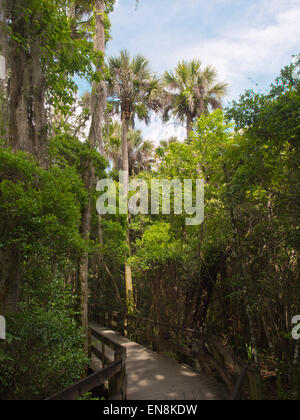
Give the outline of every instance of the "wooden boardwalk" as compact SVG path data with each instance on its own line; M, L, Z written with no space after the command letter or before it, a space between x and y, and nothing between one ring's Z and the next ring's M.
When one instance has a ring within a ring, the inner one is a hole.
M155 353L109 329L92 323L91 327L109 339L127 348L127 366L128 383L127 394L128 400L161 400L159 401L168 400L224 400L228 399L228 393L225 387L209 376L205 374L198 374L190 368L184 365L180 365L175 361ZM106 347L106 356L111 357L111 350ZM97 365L95 369L100 368Z

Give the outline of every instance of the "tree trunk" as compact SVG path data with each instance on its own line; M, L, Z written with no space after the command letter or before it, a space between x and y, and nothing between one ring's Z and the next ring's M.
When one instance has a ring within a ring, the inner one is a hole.
M85 253L81 261L79 274L80 290L80 303L81 323L84 335L84 351L86 355L88 354L89 342L89 337L88 333L89 329L89 307L88 303L89 297L88 277L89 261L89 257L88 253Z
M93 86L91 98L91 114L92 118L89 136L89 146L93 149L98 149L103 155L104 151L102 136L102 128L107 96L106 85L104 79L99 82L93 82ZM89 254L85 253L80 264L79 277L81 304L81 313L82 325L85 336L85 349L87 354L89 341L88 334L89 323L88 314L89 284L88 286L89 270ZM105 7L104 0L96 0L95 5L95 27L94 48L96 52L101 52L104 56L105 48L104 7ZM89 202L84 211L82 223L82 234L84 239L88 240L90 236L91 224L92 200L89 198ZM88 163L84 177L85 186L89 192L96 186L96 177L91 163ZM99 220L98 232L98 239L100 244L102 244L102 237L101 220ZM96 69L100 76L103 77L103 63L99 63Z
M97 149L104 157L104 148L102 131L107 99L107 89L105 81L103 77L104 71L103 65L104 63L104 56L106 44L105 35L104 15L105 9L105 0L95 0L95 25L94 48L97 53L103 54L103 62L97 66L98 75L104 80L97 82L93 82L91 98L91 116L92 118L89 136L89 140L92 148ZM97 235L99 244L103 246L102 220L101 215L98 215L98 220ZM101 264L101 250L98 256L98 263ZM95 185L97 181L95 178Z
M92 120L89 138L92 147L99 148L100 153L104 156L104 146L102 133L103 121L106 108L107 94L107 89L103 74L103 70L105 47L105 33L104 18L105 4L104 0L95 0L95 27L94 48L97 53L103 53L103 62L99 63L96 69L99 76L104 80L93 82L91 101L91 112Z
M81 316L81 322L84 334L84 346L85 354L88 354L89 338L88 332L89 330L89 321L88 317L89 311L89 306L88 302L89 298L89 288L88 284L89 274L89 255L87 250L82 257L80 262L79 273L80 310ZM91 200L90 197L88 203L83 211L82 224L82 235L83 239L87 241L90 237L91 221ZM84 183L90 194L92 168L89 164L87 169L86 167Z
M42 64L40 58L41 53L38 41L31 45L30 52L26 51L17 43L11 39L7 48L7 65L9 69L8 92L8 109L9 119L8 123L7 144L14 151L21 150L36 156L38 160L43 167L47 167L47 117L45 105L45 97L46 83L43 75ZM19 24L16 19L16 22L12 23L12 29L22 34L22 19Z
M31 61L32 69L32 81L31 79L33 97L32 101L33 111L33 140L38 160L44 168L48 167L48 163L47 159L48 155L48 135L47 114L45 106L45 99L46 93L45 88L46 84L43 73L40 57L40 48L36 43L32 49L32 57Z
M128 144L128 132L129 128L130 114L123 111L122 114L122 157L124 176L124 192L128 198L129 186L129 167ZM129 265L127 261L125 263L125 282L127 303L127 307L128 313L133 313L135 310L133 286L131 267ZM127 242L129 257L130 255L130 235L129 224L130 220L129 218L129 214L127 214L126 233L126 242Z
M189 139L191 134L193 130L193 119L191 115L189 114L187 114L187 139Z

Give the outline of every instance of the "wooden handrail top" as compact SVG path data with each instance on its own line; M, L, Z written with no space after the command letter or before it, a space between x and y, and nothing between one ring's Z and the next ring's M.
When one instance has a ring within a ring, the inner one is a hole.
M124 320L124 319L136 321L140 323L147 324L149 324L156 327L160 327L176 332L180 332L192 337L192 338L196 338L205 340L209 335L203 333L192 329L182 328L184 327L172 326L172 325L160 322L145 318L140 318L137 316L129 314L117 312L113 311L114 312L102 312L102 314L110 314L115 318L119 318L120 320Z
M90 329L92 337L94 337L99 340L104 344L111 348L118 354L122 356L122 358L126 357L126 348L113 339L109 338L108 338L99 332L94 325L94 328L92 323Z

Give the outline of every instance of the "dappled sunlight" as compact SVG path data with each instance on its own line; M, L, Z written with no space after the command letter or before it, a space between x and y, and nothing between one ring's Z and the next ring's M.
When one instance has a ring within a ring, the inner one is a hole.
M128 400L197 400L226 399L227 394L224 387L207 375L199 374L186 366L180 365L173 360L152 351L108 329L97 326L97 330L103 335L116 343L122 344L127 349L127 362L128 390Z

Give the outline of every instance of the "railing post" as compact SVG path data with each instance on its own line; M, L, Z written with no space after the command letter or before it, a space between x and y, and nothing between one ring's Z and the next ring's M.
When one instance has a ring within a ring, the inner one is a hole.
M121 395L122 400L126 400L127 398L127 386L126 363L126 349L123 349L115 353L115 361L121 361L121 371L110 380L109 385L109 394L110 398L116 398Z
M127 355L126 353L126 349L124 349L123 348L121 357L122 359L122 369L120 375L120 388L122 395L122 400L126 401L127 399L127 381L126 362Z
M102 367L105 368L106 364L106 359L105 348L105 344L103 343L101 343L102 347Z

